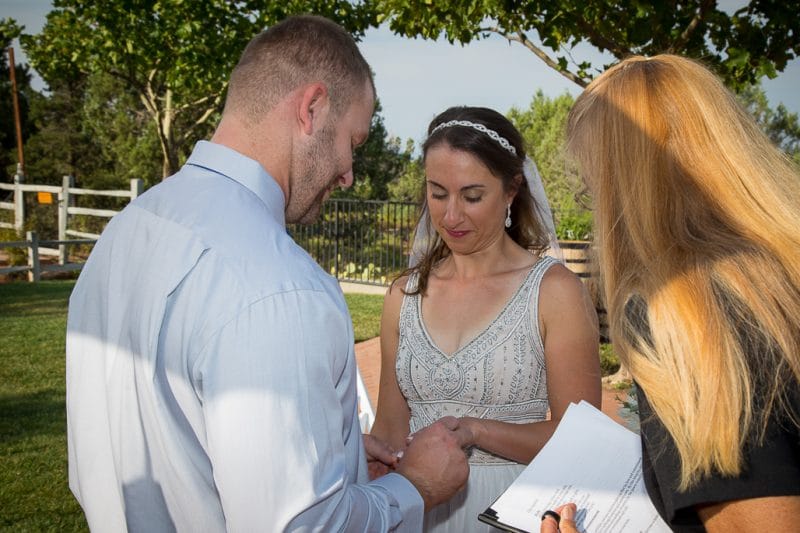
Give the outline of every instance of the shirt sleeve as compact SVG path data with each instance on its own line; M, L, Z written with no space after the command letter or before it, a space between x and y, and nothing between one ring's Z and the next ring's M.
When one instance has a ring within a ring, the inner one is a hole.
M664 519L673 529L681 531L705 531L695 510L695 506L741 499L800 494L800 431L791 421L773 417L770 421L764 441L759 443L755 431L748 439L745 447L742 473L738 476L728 477L716 473L701 479L686 491L678 490L680 478L680 458L673 440L661 422L652 412L644 392L637 386L641 424L641 433L643 453L643 474L648 493ZM793 407L795 412L800 413L799 396L795 390Z
M196 362L197 390L203 405L207 450L229 531L273 530L364 531L420 531L423 511L423 500L410 482L396 473L369 483L358 483L365 469L365 454L355 409L355 361L352 355L349 318L324 291L289 291L269 296L247 307L213 336Z

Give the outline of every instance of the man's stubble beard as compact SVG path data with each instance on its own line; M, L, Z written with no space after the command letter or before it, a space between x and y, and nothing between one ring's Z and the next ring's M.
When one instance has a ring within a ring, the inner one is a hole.
M302 171L297 173L298 177L293 183L289 204L286 214L286 223L312 224L318 221L325 198L326 191L339 179L339 175L334 175L338 166L338 159L333 149L335 134L335 128L327 126L321 130L317 139L300 157L300 163ZM302 201L302 205L298 205L298 201ZM326 164L332 159L332 164Z

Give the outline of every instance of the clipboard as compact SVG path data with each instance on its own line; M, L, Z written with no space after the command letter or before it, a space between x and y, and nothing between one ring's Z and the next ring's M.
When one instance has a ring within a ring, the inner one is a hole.
M482 513L478 515L478 520L494 527L498 529L512 533L532 533L532 532L514 527L501 522L497 518L497 513L491 506Z
M600 411L585 401L569 406L552 436L533 460L500 496L482 513L477 516L477 520L507 532L518 533L538 533L540 513L568 502L576 503L579 509L575 519L578 530L584 532L599 531L669 533L671 529L663 521L647 495L641 469L641 444L639 436L613 421ZM585 439L585 435L593 435L591 440Z

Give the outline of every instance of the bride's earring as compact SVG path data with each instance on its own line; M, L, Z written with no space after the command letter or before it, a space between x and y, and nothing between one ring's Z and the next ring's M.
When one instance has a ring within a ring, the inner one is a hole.
M507 204L507 215L504 223L506 228L510 228L512 224L511 215L511 208L510 210L511 203Z

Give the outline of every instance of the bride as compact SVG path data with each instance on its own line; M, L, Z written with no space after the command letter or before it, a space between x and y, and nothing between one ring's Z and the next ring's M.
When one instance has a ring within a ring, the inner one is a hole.
M445 416L456 416L471 435L470 475L466 488L449 501L426 512L425 531L478 531L492 529L476 519L518 475L549 439L570 402L588 401L599 408L601 398L597 318L592 301L579 278L551 255L559 256L552 219L538 172L524 150L521 135L505 117L489 108L457 107L444 111L431 122L423 151L426 179L426 193L411 266L386 292L381 324L381 374L378 407L372 433L401 451L409 435Z

